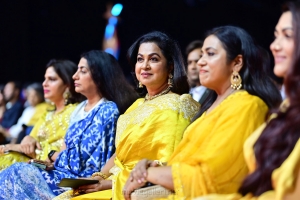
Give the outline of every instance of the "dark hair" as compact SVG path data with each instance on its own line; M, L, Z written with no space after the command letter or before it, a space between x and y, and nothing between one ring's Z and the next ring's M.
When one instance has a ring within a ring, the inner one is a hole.
M276 110L277 117L273 119L269 122L256 142L254 146L254 150L257 166L255 171L251 174L247 176L239 190L240 193L245 195L250 192L256 196L273 189L271 181L272 172L281 165L290 154L294 148L300 136L300 115L299 117L300 109L300 86L299 82L300 78L300 49L298 45L294 45L294 49L293 62L287 73L284 83L290 106L286 110L280 109ZM300 41L300 2L287 2L283 8L283 12L291 11L293 17L294 44L298 44Z
M33 83L29 85L28 85L26 89L28 90L32 90L31 89L35 91L37 96L38 96L39 102L40 103L41 103L45 101L44 96L43 87L41 83Z
M261 49L255 42L249 34L243 29L238 27L232 26L222 26L213 29L207 33L207 36L214 35L221 41L222 45L226 52L227 56L227 61L228 63L235 59L238 55L242 55L243 59L243 65L239 73L242 79L242 89L246 90L249 94L257 96L265 102L269 108L273 108L277 107L280 103L282 99L279 91L271 79L267 74L265 68L265 57L262 56ZM210 89L209 95L199 111L194 118L194 120L201 116L212 104L216 100L217 96L216 92Z
M46 68L53 67L55 71L62 80L64 84L66 84L69 88L70 96L68 99L67 104L74 103L78 103L85 99L85 98L82 94L75 92L74 79L73 81L72 75L76 73L77 69L77 65L73 62L69 60L60 60L52 59L47 63Z
M203 41L201 40L195 40L191 42L187 45L186 50L186 55L187 57L189 53L196 49L201 49L203 45Z
M100 94L107 99L112 101L116 103L121 114L125 112L126 110L138 97L137 93L135 92L133 88L127 81L119 64L115 58L111 55L103 51L93 50L82 54L81 57L86 59L91 72L92 78L98 89L99 94Z
M179 94L189 93L189 86L185 69L184 60L181 51L177 42L164 33L157 31L153 31L142 36L135 41L128 50L127 55L129 62L132 67L133 73L135 70L135 65L137 61L137 56L139 48L142 43L155 43L160 49L167 61L168 69L172 64L174 67L172 72L173 76L173 86L171 89L172 92ZM146 89L145 87L143 92L146 93ZM138 82L136 81L136 85L138 86ZM134 76L135 80L136 80L136 76Z

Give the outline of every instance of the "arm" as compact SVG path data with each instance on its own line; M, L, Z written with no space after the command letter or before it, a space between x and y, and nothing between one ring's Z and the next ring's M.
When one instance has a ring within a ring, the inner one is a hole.
M99 182L99 183L87 185L82 186L77 189L83 191L86 193L88 193L100 191L113 188L112 187L112 181L110 180L104 180L103 177L99 176L96 176L92 178L100 181ZM116 155L114 153L113 156L110 158L102 169L101 172L108 177L108 176L112 175L109 172L109 171L114 165L114 159Z

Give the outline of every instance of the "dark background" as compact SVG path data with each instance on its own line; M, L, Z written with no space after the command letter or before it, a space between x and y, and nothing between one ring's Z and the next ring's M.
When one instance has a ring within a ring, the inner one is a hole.
M66 58L78 63L80 54L86 51L94 49L101 49L106 20L103 16L106 9L106 2L122 3L124 7L120 16L121 20L118 27L121 49L119 61L126 75L130 78L130 68L125 57L128 47L141 35L153 30L159 30L165 32L178 41L183 52L187 44L194 39L201 39L206 30L221 25L237 25L247 30L257 41L260 45L269 50L269 46L273 39L273 31L281 13L281 4L285 1L275 0L121 0L117 1L99 0L0 0L0 69L0 83L4 83L10 80L18 80L24 82L43 81L45 66L48 61L53 58L59 59Z

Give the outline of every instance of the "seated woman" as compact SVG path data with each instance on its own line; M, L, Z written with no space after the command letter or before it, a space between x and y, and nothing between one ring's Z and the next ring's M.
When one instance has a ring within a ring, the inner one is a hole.
M17 139L19 136L20 132L24 131L23 130L23 125L30 126L34 126L34 125L45 111L49 105L45 103L44 96L43 87L41 84L37 83L32 83L26 87L27 99L28 106L25 108L21 116L18 120L17 124L14 125L7 130L3 129L2 131L6 136L6 137L11 139L11 144L16 143Z
M260 49L247 32L240 28L231 26L224 26L213 29L207 34L202 49L202 56L198 62L200 69L200 80L202 85L212 90L210 95L201 108L193 123L186 129L183 139L175 150L168 161L167 166L157 167L148 167L154 165L153 161L145 159L139 162L133 171L124 188L125 199L129 199L132 192L136 189L144 186L146 181L162 186L175 192L175 199L188 199L210 193L227 193L237 191L242 180L248 172L243 156L243 143L252 132L263 123L269 108L273 108L279 104L281 100L280 93L269 77L265 73L263 69L263 59L260 55Z
M143 90L148 92L145 97L139 99L127 110L125 114L120 116L117 124L116 147L116 152L113 157L109 160L100 173L96 173L93 178L100 180L99 184L89 185L83 186L78 189L82 192L90 193L90 199L104 198L106 193L99 192L91 193L91 192L113 188L112 193L113 199L122 199L122 189L131 171L139 160L143 158L158 160L161 162L166 162L182 138L184 131L199 108L199 104L188 95L189 88L185 71L183 58L178 45L175 41L165 34L157 31L143 35L128 49L128 58L139 82L138 86ZM56 199L66 199L71 197L70 193L66 193ZM112 175L111 180L103 180ZM77 198L87 198L82 195Z
M44 93L44 97L53 103L54 108L51 108L47 111L45 110L39 120L35 125L29 136L27 136L22 140L21 144L9 144L0 146L0 171L6 168L16 162L27 162L30 158L34 158L42 160L46 160L51 150L59 152L62 147L64 137L69 124L71 114L74 110L78 102L79 102L83 99L82 95L75 92L74 81L72 80L72 76L76 71L77 67L74 63L68 60L51 60L46 67L45 79L43 83ZM57 152L53 157L53 159L57 156Z
M62 178L74 178L91 176L95 171L100 171L108 159L113 155L114 151L115 126L119 115L118 109L123 112L136 100L137 95L132 87L127 83L120 67L114 57L105 52L95 50L83 54L78 65L78 69L74 76L76 92L83 94L88 99L77 106L73 114L72 121L65 138L65 149L61 151L55 161L54 166L45 161L48 170L43 170L27 163L17 163L8 168L0 173L0 199L50 199L61 193L64 189L57 186ZM50 160L54 159L49 155Z
M297 174L300 169L300 131L300 120L299 116L300 108L299 102L300 96L300 89L298 86L300 78L300 73L299 69L300 61L300 47L298 46L300 35L300 2L288 2L283 8L283 12L275 29L275 39L270 47L275 59L274 73L279 77L283 77L285 90L287 98L282 104L279 109L271 115L269 122L261 127L249 138L245 144L245 158L247 162L250 173L244 180L239 190L239 194L223 195L212 195L199 198L200 199L229 199L236 200L241 199L245 200L252 199L267 200L271 199L282 200L286 196L292 198L288 193L292 191L295 185Z

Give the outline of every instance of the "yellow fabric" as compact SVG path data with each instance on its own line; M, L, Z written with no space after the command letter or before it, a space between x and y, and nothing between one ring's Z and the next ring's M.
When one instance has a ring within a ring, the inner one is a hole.
M113 188L113 200L119 200L124 199L122 192L124 186L131 171L138 161L145 158L153 160L159 160L163 162L166 162L182 138L185 128L189 125L191 120L199 109L199 103L193 100L190 95L184 94L180 96L172 93L173 94L166 94L149 101L145 101L145 99L139 99L122 115L118 118L116 137L116 153L115 166L110 170L114 175L112 176ZM90 199L102 199L102 192L90 193Z
M30 126L34 126L39 120L47 110L48 107L49 109L50 105L48 103L44 102L39 104L35 107L35 111L34 114L31 118L30 121L25 125Z
M172 174L176 196L169 197L172 199L181 199L185 198L189 199L199 196L211 193L218 193L220 194L236 192L246 174L247 176L248 170L243 155L243 145L248 136L264 122L268 109L267 105L259 98L249 94L245 91L239 91L229 96L208 114L205 113L188 127L181 142L172 155L168 163L172 168Z
M38 152L36 158L42 160L46 160L48 153L52 150L60 151L60 149L62 146L64 139L69 123L71 114L75 108L77 104L68 104L61 112L54 114L54 111L46 111L39 120L34 127L30 134L34 138L41 143L42 150ZM0 171L8 167L12 164L16 162L26 162L30 159L28 157L20 153L14 152L16 153L11 153L5 154L0 156Z
M279 168L273 171L272 175L272 179L273 187L276 189L272 191L268 191L257 197L253 197L249 194L243 197L239 194L235 193L235 194L222 195L216 194L209 195L196 198L195 200L281 200L285 199L288 200L289 198L294 199L300 199L298 196L294 197L295 194L293 192L295 188L296 181L296 177L300 178L299 170L300 168L300 139L299 139L290 155L282 164ZM245 159L248 165L250 173L254 171L256 167L256 162L253 147L258 138L261 134L266 125L266 122L254 132L247 140L244 145L244 153ZM285 108L288 104L288 102L284 101L281 106L281 110ZM269 120L276 118L276 114L272 114L269 119ZM300 185L298 182L298 188Z
M273 186L275 187L275 191L268 191L264 193L258 197L253 197L249 194L243 197L239 194L235 193L235 194L222 195L216 194L209 195L196 198L193 200L284 200L282 199L288 200L289 198L297 200L300 199L299 196L295 196L294 194L288 194L293 192L295 188L296 181L296 177L300 178L299 170L300 168L300 139L299 139L292 152L289 156L278 169L274 170L272 174L272 178ZM300 187L300 185L297 186Z

